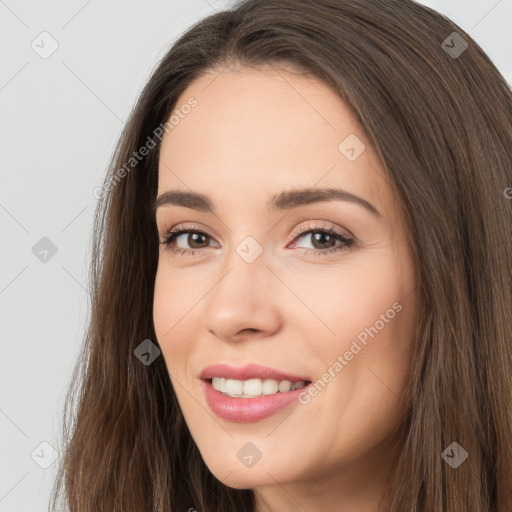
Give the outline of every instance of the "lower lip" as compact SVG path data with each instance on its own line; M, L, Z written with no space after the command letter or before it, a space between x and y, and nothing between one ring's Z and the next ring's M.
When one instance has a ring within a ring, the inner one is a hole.
M264 395L258 398L245 398L231 397L220 392L214 389L210 381L205 380L201 380L207 403L212 411L219 417L226 420L236 422L254 422L264 419L273 415L292 403L296 402L300 393L306 390L309 384L297 390L282 393L280 392L269 395Z

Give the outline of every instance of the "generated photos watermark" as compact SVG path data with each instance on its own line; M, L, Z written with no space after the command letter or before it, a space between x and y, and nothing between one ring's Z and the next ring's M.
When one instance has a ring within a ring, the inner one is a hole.
M331 364L327 370L314 384L309 386L298 396L298 400L301 404L306 405L338 374L346 367L349 363L368 343L368 337L374 338L404 307L399 302L395 302L384 314L381 314L379 320L376 321L373 326L367 327L357 335L357 340L353 340L349 348L342 355L338 355L336 360Z
M168 133L174 128L198 105L198 101L194 97L190 97L179 109L176 109L166 122L161 124L152 132L154 136L148 136L146 142L136 151L132 155L125 164L121 167L100 187L96 187L93 191L93 195L96 199L100 199L105 193L111 191L114 187L120 181L158 145L155 139L162 140L164 133Z

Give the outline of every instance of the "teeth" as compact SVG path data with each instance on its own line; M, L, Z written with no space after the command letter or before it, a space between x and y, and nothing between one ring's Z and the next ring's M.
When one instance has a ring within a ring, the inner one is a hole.
M286 392L291 390L292 383L289 381L281 381L278 386L279 393L280 392Z
M225 383L225 387L223 391L231 395L238 395L242 394L243 382L238 380L228 379L227 379Z
M292 390L298 389L305 386L305 381L299 381L298 383L292 384L291 389Z
M272 379L251 379L244 381L219 377L213 377L212 382L213 388L231 397L252 398L258 397L264 395L274 394L278 392L282 393L295 390L305 386L305 381L300 381L293 383L290 381L279 381Z
M278 382L275 380L271 379L267 379L263 381L262 387L263 395L267 395L274 394L278 392ZM291 386L291 381L290 384Z

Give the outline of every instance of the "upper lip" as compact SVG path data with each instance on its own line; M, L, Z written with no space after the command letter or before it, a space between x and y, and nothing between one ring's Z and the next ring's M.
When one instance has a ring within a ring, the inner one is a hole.
M273 368L252 364L247 364L241 367L235 367L224 364L215 364L204 368L200 374L200 378L205 379L210 379L214 377L223 377L238 380L261 379L274 379L278 381L292 381L290 382L311 381L307 377L290 374Z

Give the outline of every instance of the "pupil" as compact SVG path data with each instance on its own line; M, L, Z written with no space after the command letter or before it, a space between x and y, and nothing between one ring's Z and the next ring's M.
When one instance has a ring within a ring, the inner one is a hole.
M203 235L199 233L191 233L189 236L189 240L188 242L191 247L194 247L193 243L197 243L196 242L198 237L201 238L199 237L205 238L205 235ZM192 244L191 242L191 238L193 242ZM204 244L204 241L203 242Z
M319 239L322 244L322 238L324 237L331 238L331 242L333 240L331 236L331 235L324 233L315 233L313 237L314 242L318 241ZM332 244L329 246L332 247ZM319 248L323 248L325 247L321 247Z

